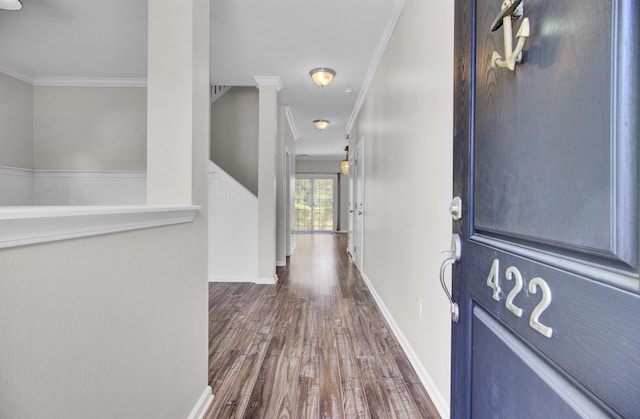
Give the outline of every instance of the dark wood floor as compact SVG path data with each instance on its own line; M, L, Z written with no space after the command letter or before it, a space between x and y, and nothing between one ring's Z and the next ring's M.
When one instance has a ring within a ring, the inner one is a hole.
M359 273L346 252L346 234L330 235L297 235L297 246L286 268L278 269L278 285L214 283L209 284L209 382L216 396L206 418L253 417L276 418L439 418L436 410L374 301Z

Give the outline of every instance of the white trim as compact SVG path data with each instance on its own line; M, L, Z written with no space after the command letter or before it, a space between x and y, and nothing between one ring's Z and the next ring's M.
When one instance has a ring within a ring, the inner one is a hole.
M71 177L74 178L90 177L111 178L146 178L146 171L142 170L130 170L126 171L122 170L53 170L49 169L43 170L37 169L33 171L34 175L61 178ZM29 170L28 168L23 170Z
M206 413L212 402L214 398L212 393L212 389L210 386L206 386L205 389L193 408L187 419L202 419Z
M278 276L274 274L273 278L258 278L255 280L255 284L271 285L275 285L276 284L278 280Z
M209 159L208 164L208 175L210 180L216 176L221 177L227 182L231 184L235 189L239 190L244 194L251 198L251 197L257 199L256 195L252 192L245 186L238 182L235 178L230 175L223 169L215 163Z
M256 279L254 276L253 278L245 276L232 276L212 275L208 275L208 282L217 283L256 283Z
M220 87L220 91L219 89L214 95L213 91L214 85L210 85L210 104L212 104L217 100L220 98L232 88L232 86L221 86L217 85L214 87Z
M199 206L151 206L140 205L136 206L46 206L4 207L0 208L0 248L4 248L70 239L175 224L192 222L200 208Z
M147 78L83 78L61 77L31 77L2 65L0 65L0 72L19 80L34 86L85 87L147 87Z
M275 87L278 93L283 87L282 81L279 76L253 76L254 82L255 80L256 85L259 89L263 87Z
M289 106L284 106L285 116L288 124L293 136L295 142L299 139L299 135L294 120L291 109Z
M373 286L371 282L363 270L359 268L361 275L394 334L408 358L435 406L441 417L446 418L450 417L450 410L449 403L439 390L430 376L411 345L397 324L381 298Z
M361 88L354 107L346 126L344 137L347 138L363 105L367 94L381 60L395 28L404 6L405 0L395 0L391 11L386 22L385 27L375 51L371 59Z
M28 76L13 70L7 67L0 65L0 72L5 74L6 75L26 83L33 85L33 80L32 78Z
M282 261L283 260L279 261L276 261L276 266L281 267L285 267L286 265L286 261Z
M64 87L134 87L147 88L147 78L80 78L58 77L34 77L32 85L37 86Z

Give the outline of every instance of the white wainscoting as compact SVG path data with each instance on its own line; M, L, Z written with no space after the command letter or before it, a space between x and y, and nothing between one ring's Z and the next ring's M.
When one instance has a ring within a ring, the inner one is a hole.
M66 206L89 205L146 205L146 173L142 171L89 171L35 170L16 168L0 167L0 206Z
M0 167L0 206L28 206L33 205L34 199L33 170L24 169L5 167Z
M212 162L209 162L209 282L255 282L257 278L257 230L258 206L257 197L233 178Z
M34 205L146 205L146 173L142 171L58 171L36 170L34 174Z

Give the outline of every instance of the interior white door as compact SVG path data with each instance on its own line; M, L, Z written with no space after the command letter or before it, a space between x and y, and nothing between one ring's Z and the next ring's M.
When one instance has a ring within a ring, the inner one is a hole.
M353 242L353 251L352 253L354 261L358 267L362 268L363 260L363 238L364 216L364 165L363 158L364 154L363 146L364 142L362 138L356 147L354 154L354 204L353 223L354 227Z

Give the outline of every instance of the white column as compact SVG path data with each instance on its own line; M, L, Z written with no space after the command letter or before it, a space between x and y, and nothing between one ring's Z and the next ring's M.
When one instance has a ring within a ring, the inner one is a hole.
M276 261L276 165L277 133L278 93L282 86L280 78L276 76L254 76L259 92L259 109L258 196L258 283L274 283L278 280L275 271Z
M208 93L209 80L208 67L208 21L204 22L204 15L209 16L207 1L200 0L183 1L178 4L171 0L153 0L148 3L149 28L148 32L147 149L147 203L151 205L188 205L192 203L192 161L194 136L201 135L202 114L195 108L201 89Z

